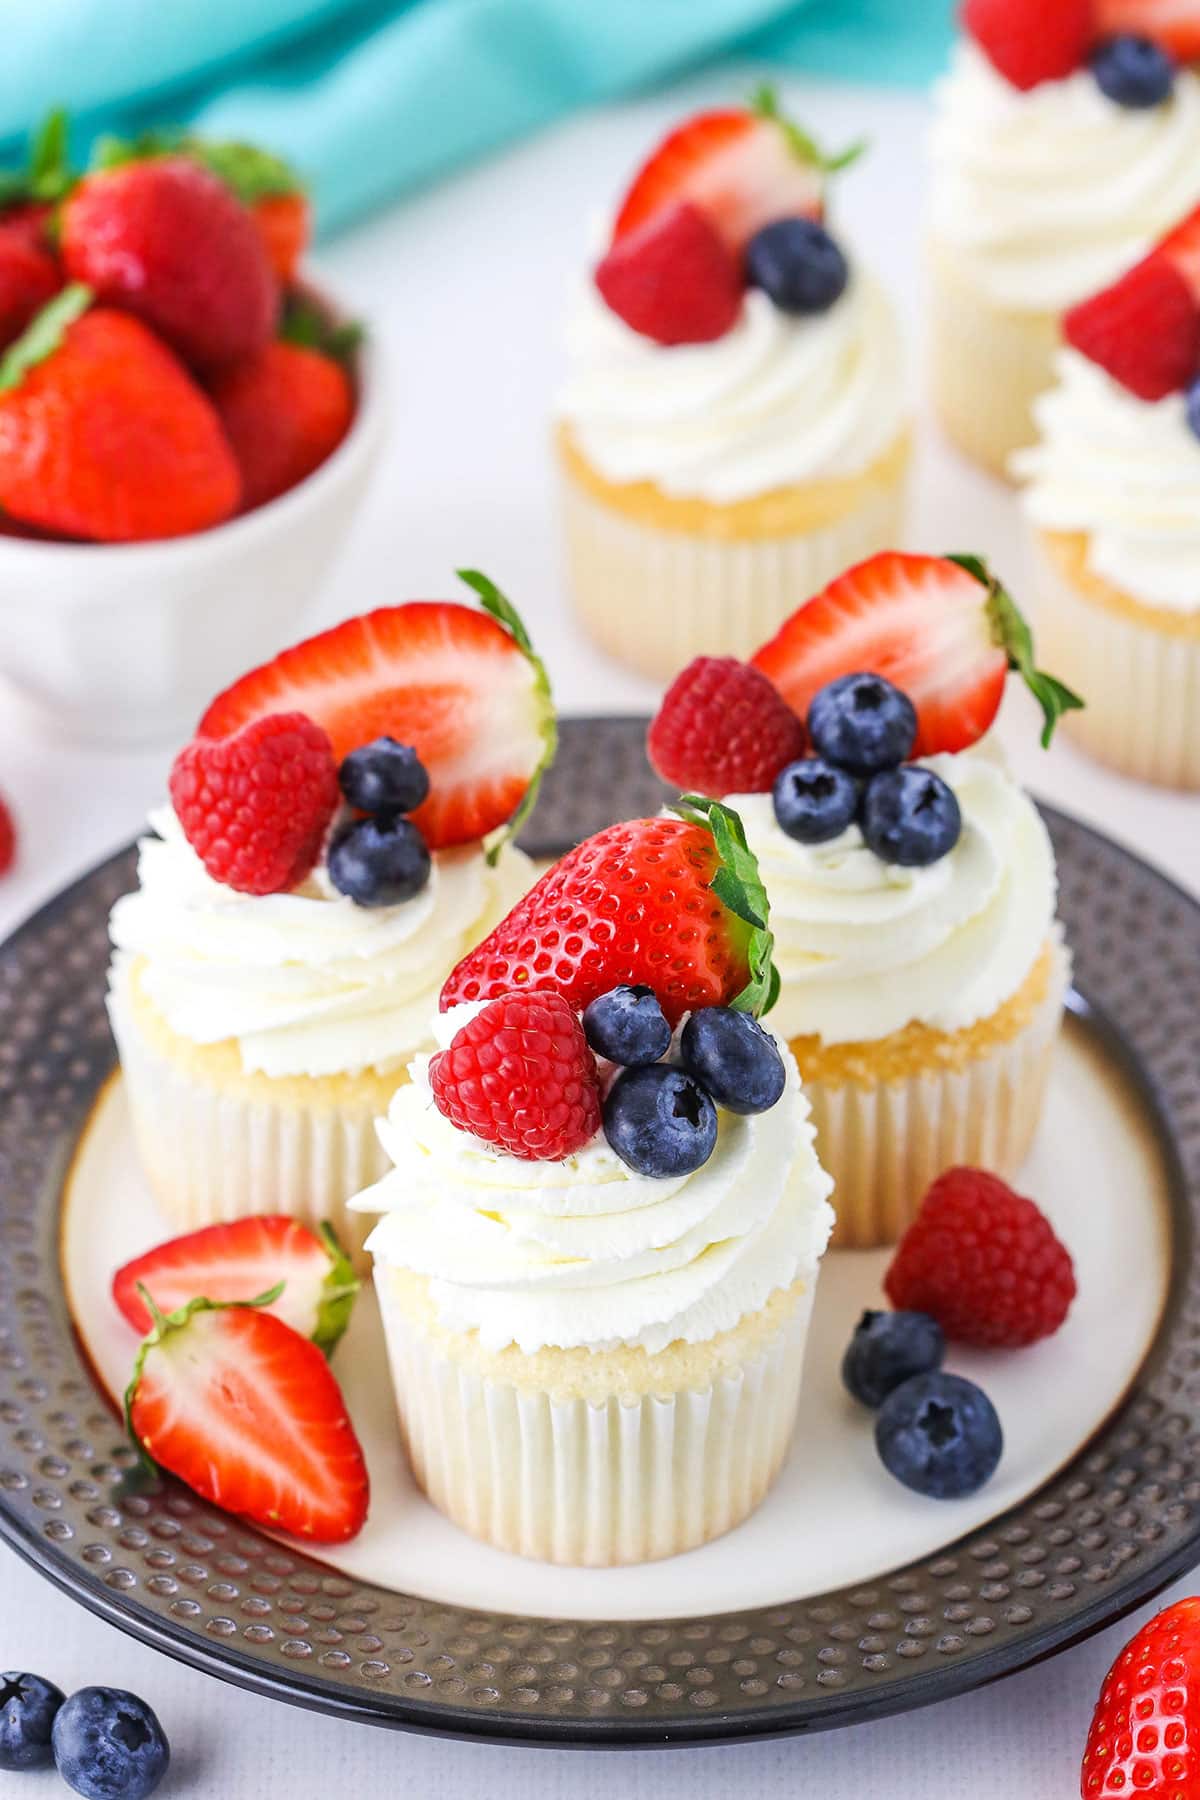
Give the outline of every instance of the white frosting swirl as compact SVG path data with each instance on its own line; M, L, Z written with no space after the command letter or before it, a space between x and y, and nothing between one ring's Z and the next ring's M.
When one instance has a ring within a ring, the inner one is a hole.
M815 1269L832 1229L831 1181L817 1162L807 1108L793 1059L784 1048L789 1077L781 1100L765 1114L744 1118L721 1112L718 1144L705 1166L686 1177L659 1179L634 1174L600 1135L564 1162L533 1162L508 1156L455 1127L438 1112L430 1095L427 1056L411 1064L412 1084L399 1089L379 1133L396 1169L353 1203L358 1210L385 1213L367 1243L377 1260L427 1276L437 1318L448 1330L478 1331L482 1345L496 1351L513 1343L530 1355L546 1347L638 1345L653 1353L676 1341L705 1342L764 1305L772 1293ZM443 1047L478 1007L462 1005L439 1017L436 1031Z
M651 479L664 493L724 504L813 479L860 475L894 443L903 426L906 404L898 329L889 302L874 279L858 273L827 313L800 317L783 313L759 289L748 290L740 318L725 336L709 343L664 347L631 329L607 307L590 280L582 285L568 325L568 375L557 406L585 457L605 478L618 484Z
M463 954L493 928L533 881L532 865L520 851L507 847L493 870L478 845L434 853L430 881L420 894L397 906L365 909L334 890L323 864L292 892L261 897L242 895L210 878L168 806L150 815L155 835L139 844L139 889L116 902L110 925L119 970L133 957L143 958L142 988L173 1032L200 1045L236 1039L245 1070L275 1077L330 1075L398 1065L432 1040L427 1024L446 976Z
M932 224L935 238L955 255L967 276L996 306L1015 311L1059 312L1114 281L1200 200L1200 75L1180 68L1171 98L1150 109L1125 108L1106 98L1088 68L1024 92L1008 83L973 43L962 43L950 73L936 88L938 114L932 137Z
M946 1031L961 1029L991 1014L1021 987L1052 931L1057 880L1050 841L1036 809L989 749L923 759L955 791L963 818L960 839L949 854L926 868L887 865L866 847L857 824L826 844L803 846L780 830L769 794L731 796L728 803L740 813L768 891L782 991L769 1019L773 1031L788 1038L817 1033L826 1044L879 1040L915 1021Z
M1041 395L1034 409L1041 441L1012 458L1013 473L1029 483L1024 502L1032 522L1045 529L1087 533L1087 563L1096 574L1148 605L1188 613L1200 610L1200 440L1187 424L1184 394L1172 394L1154 403L1139 398L1082 355L1068 347L1057 358L1058 385Z

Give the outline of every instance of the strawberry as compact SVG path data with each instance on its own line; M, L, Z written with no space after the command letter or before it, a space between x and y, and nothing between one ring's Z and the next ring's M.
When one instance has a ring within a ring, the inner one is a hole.
M148 1299L154 1324L140 1351L126 1396L126 1416L131 1434L143 1452L211 1503L264 1525L318 1542L343 1542L357 1534L365 1520L370 1492L365 1462L336 1381L321 1350L259 1305L197 1298L166 1316Z
M76 178L68 159L68 117L60 108L51 113L33 139L25 166L17 170L0 170L0 228L17 233L31 249L47 252L54 250L53 237L56 204L73 188Z
M524 990L497 997L456 1033L448 1049L431 1059L430 1089L437 1109L456 1126L513 1156L524 1160L562 1160L581 1149L599 1131L601 1119L598 1067L578 1014L560 994Z
M713 796L769 791L781 769L804 754L807 739L803 724L760 671L731 657L698 657L683 670L668 690L648 732L647 749L651 764L664 781Z
M52 235L54 208L48 203L29 201L14 204L0 210L0 228L5 234L18 237L31 249L51 256L54 250Z
M1067 343L1108 372L1113 378L1144 401L1156 401L1186 386L1200 367L1200 311L1187 280L1170 255L1154 251L1108 288L1071 308L1063 317L1063 333Z
M910 697L918 711L918 734L912 756L965 749L988 730L1001 704L1008 668L1016 669L1039 702L1044 716L1043 745L1048 745L1059 715L1084 704L1066 686L1034 666L1032 634L1012 599L979 559L883 552L850 569L798 609L752 660L802 718L817 691L838 676L859 671L881 674Z
M1084 63L1096 35L1092 0L1018 0L966 0L962 10L963 26L1000 74L1017 89L1029 90L1044 82L1065 79Z
M63 291L43 310L0 362L0 505L16 519L40 529L100 542L168 538L209 528L232 516L241 494L238 470L211 403L171 352L138 320L104 307L87 311L90 291L77 285Z
M100 170L85 177L63 206L60 249L69 276L90 285L101 300L138 315L197 369L207 371L259 352L273 336L279 305L278 288L260 232L248 212L219 177L186 156L167 156Z
M301 191L265 195L252 203L250 210L264 242L270 264L281 286L289 286L296 277L298 266L311 236L311 214L308 200Z
M472 570L459 573L480 596L484 611L453 602L427 601L389 607L350 620L296 646L243 677L214 701L200 723L199 734L220 739L268 713L300 709L328 733L338 763L351 751L386 735L412 746L430 777L431 792L412 817L431 848L474 841L506 823L514 830L532 807L541 775L557 744L549 680L515 609L487 578Z
M10 808L4 800L0 797L0 876L7 873L15 861L17 848L17 837L15 824Z
M1200 1791L1200 1598L1185 1598L1164 1609L1141 1628L1118 1656L1105 1679L1090 1725L1082 1766L1080 1792L1084 1800L1188 1800Z
M25 330L35 316L61 288L62 280L58 267L48 253L31 242L29 233L0 221L0 349L4 349Z
M262 1215L214 1225L177 1237L124 1264L113 1277L112 1294L118 1309L141 1336L152 1329L153 1317L141 1290L148 1292L160 1314L173 1312L198 1295L212 1301L250 1301L282 1282L280 1295L265 1308L329 1355L347 1326L359 1284L329 1225L322 1225L318 1234L288 1215Z
M177 756L169 778L170 797L183 831L211 878L241 892L260 896L289 890L305 878L315 866L339 801L337 769L327 734L301 712L260 717L225 739L197 738Z
M1186 219L1162 240L1154 254L1158 259L1164 259L1182 276L1188 287L1195 305L1200 311L1200 206L1196 206Z
M1200 0L1093 0L1097 32L1104 37L1128 33L1149 38L1158 43L1182 63L1200 60Z
M741 311L744 282L739 261L699 208L684 201L653 215L642 226L618 239L596 269L594 280L607 305L631 328L663 345L708 342L728 332Z
M550 869L487 938L461 960L442 988L440 1008L525 990L559 993L578 1011L620 984L650 987L672 1025L689 1009L729 1004L757 1012L769 1006L774 983L767 899L737 815L716 802L690 796L677 807L678 818L643 819L615 825L586 840Z
M317 350L275 340L255 356L216 375L209 390L241 471L244 510L263 504L298 484L323 463L345 436L353 417L354 397L350 381L341 363Z

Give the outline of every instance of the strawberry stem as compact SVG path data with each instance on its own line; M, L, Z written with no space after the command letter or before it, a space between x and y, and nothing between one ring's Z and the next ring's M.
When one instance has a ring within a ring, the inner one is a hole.
M0 392L8 391L20 385L26 374L60 348L66 331L90 306L94 298L93 290L85 284L74 283L67 286L43 307L19 338L11 344L0 361Z
M347 1326L361 1284L329 1221L322 1221L317 1228L317 1233L330 1259L330 1269L322 1285L316 1327L312 1334L312 1340L328 1359Z
M172 154L184 155L205 167L227 185L244 205L253 206L257 200L305 192L303 183L294 168L277 155L243 142L207 139L178 127L161 127L148 130L130 138L108 135L99 140L92 161L93 168L105 170Z
M1007 655L1009 668L1017 672L1041 708L1044 722L1040 740L1043 748L1048 748L1059 718L1068 711L1084 709L1085 701L1058 678L1037 668L1031 629L1011 596L992 573L983 559L970 554L955 554L946 558L976 578L988 591L986 610L994 641Z
M762 84L753 91L748 106L754 114L779 126L795 156L823 173L830 174L839 172L857 160L867 150L869 141L865 138L854 141L843 150L832 155L826 153L811 134L781 111L776 90L768 84Z
M750 981L729 1004L758 1018L770 1010L778 997L780 981L772 956L774 940L769 924L769 900L754 853L749 849L740 815L720 801L694 794L683 794L670 808L680 817L711 832L720 863L709 888L728 910L750 927L747 950Z
M31 142L27 165L21 169L0 171L0 206L8 206L26 201L39 201L53 204L65 197L75 184L76 176L68 160L69 118L66 110L59 108L50 113Z

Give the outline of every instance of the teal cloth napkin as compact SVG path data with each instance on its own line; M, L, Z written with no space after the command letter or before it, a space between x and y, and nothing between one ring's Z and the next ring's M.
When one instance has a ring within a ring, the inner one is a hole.
M310 185L324 231L343 225L402 192L580 107L650 86L730 53L855 80L925 80L944 57L953 0L47 0L12 20L0 62L0 142L13 146L55 104L70 106L79 151L97 131L191 122L204 132L253 140L293 161Z

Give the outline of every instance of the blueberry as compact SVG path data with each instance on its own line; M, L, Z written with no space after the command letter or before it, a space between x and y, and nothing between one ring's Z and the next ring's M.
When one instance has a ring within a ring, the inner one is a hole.
M169 1744L156 1715L143 1700L124 1690L94 1686L81 1689L64 1702L55 1718L52 1735L54 1761L63 1780L87 1800L143 1800L157 1788L170 1762Z
M657 1063L670 1047L672 1032L653 989L642 985L621 985L592 1001L583 1013L583 1027L589 1045L596 1054L627 1068Z
M1091 59L1091 67L1098 85L1106 96L1118 105L1129 108L1151 108L1166 100L1172 92L1176 65L1169 53L1150 39L1138 35L1122 34L1108 39L1097 48Z
M426 800L430 789L429 777L414 748L386 735L347 754L339 769L339 780L343 794L350 805L368 814L412 813Z
M806 757L788 764L776 778L773 789L773 803L776 820L783 831L797 841L808 844L822 843L838 837L853 821L858 809L859 785L845 770L832 766L819 757Z
M340 892L366 908L398 904L414 897L428 884L431 868L430 853L418 828L405 817L360 819L342 827L333 839L328 855L329 879Z
M926 1314L912 1311L864 1311L843 1360L842 1379L850 1394L871 1409L878 1408L894 1389L906 1380L939 1368L945 1353L945 1337L939 1324Z
M64 1695L58 1687L39 1676L23 1672L9 1671L0 1674L0 1770L13 1772L30 1770L48 1765L52 1760L51 1736L54 1717L64 1701Z
M908 1379L888 1395L878 1412L875 1428L876 1447L885 1466L903 1485L932 1498L955 1499L974 1493L990 1479L1000 1460L1003 1447L1003 1431L992 1403L979 1387L964 1378L938 1370Z
M845 290L849 271L842 251L824 228L809 218L784 218L761 228L749 241L744 259L748 284L761 288L778 309L791 314L815 314L829 309Z
M603 1122L607 1140L619 1157L637 1173L657 1177L683 1176L704 1165L714 1150L718 1130L715 1102L685 1070L661 1063L622 1071L613 1084L603 1103Z
M691 1014L681 1034L680 1053L684 1065L716 1103L742 1116L764 1112L776 1104L783 1092L787 1073L775 1039L748 1013L725 1007L707 1007Z
M961 832L961 813L955 794L936 773L919 765L911 764L876 775L867 786L862 801L860 820L863 837L870 849L885 862L907 866L923 866L934 863L947 854L957 842Z
M859 776L867 776L903 763L911 753L917 734L917 713L909 697L881 676L870 673L851 673L836 679L818 691L809 707L807 723L813 747L826 761Z
M1185 392L1185 412L1188 425L1197 438L1200 439L1200 378L1196 378Z

